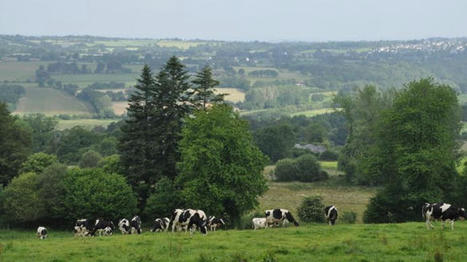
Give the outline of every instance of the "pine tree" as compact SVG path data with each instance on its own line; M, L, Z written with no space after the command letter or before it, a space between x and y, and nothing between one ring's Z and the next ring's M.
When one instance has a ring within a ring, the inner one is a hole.
M150 119L154 109L154 105L153 101L155 92L156 85L149 66L145 65L135 87L136 91L129 97L128 117L121 129L123 134L120 139L119 148L121 155L121 162L128 180L128 181L138 195L140 206L145 200L149 193L150 186L153 181L152 177L156 171L154 165L151 164L151 159L153 158L155 143L152 139L152 128Z
M205 66L196 76L196 78L192 81L194 85L193 88L193 95L192 99L193 103L196 107L201 109L206 110L208 104L213 103L218 103L223 101L225 94L217 94L217 96L214 92L214 88L219 85L219 81L212 79L212 71L209 66Z

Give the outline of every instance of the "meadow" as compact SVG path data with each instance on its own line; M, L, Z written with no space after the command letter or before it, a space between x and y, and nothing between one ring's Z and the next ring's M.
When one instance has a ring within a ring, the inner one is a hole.
M454 231L441 229L438 222L434 230L427 230L422 222L398 224L358 224L354 225L338 224L333 227L323 224L303 224L298 227L277 228L258 230L233 230L210 232L205 236L196 233L192 235L181 232L175 233L151 233L146 230L140 235L122 235L118 233L108 237L75 238L71 232L49 230L49 238L41 241L35 237L34 231L0 230L0 260L4 262L35 261L141 261L196 261L200 262L229 261L235 262L254 261L274 262L279 261L467 261L466 243L467 222L458 222Z

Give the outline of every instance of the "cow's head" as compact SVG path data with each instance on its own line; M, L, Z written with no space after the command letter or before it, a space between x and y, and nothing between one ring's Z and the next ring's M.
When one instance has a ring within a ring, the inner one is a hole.
M200 227L200 232L203 234L207 234L207 222L205 221L203 221L199 227Z
M460 218L463 219L467 219L467 214L465 210L465 208L459 208L458 213Z

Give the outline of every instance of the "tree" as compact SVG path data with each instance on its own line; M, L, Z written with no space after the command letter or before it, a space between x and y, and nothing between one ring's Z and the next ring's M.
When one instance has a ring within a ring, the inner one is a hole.
M223 101L225 94L214 94L214 88L219 85L219 81L212 79L212 71L209 66L205 66L201 71L201 72L197 73L196 78L192 81L193 85L193 97L192 97L194 105L198 108L202 108L203 110L207 109L208 104L213 103L218 103Z
M155 185L154 192L148 197L147 204L143 213L144 213L145 218L153 220L156 217L170 217L173 210L180 207L182 203L179 190L175 187L174 183L170 178L162 177Z
M56 150L56 154L61 162L68 164L74 164L78 162L84 152L88 151L90 147L100 141L100 135L96 133L79 126L76 126L71 129L68 129L62 132L61 136L59 139Z
M79 217L99 217L112 220L133 215L136 210L137 200L131 188L127 183L124 177L120 175L111 173L106 173L101 169L80 169L76 168L69 171L65 179L65 185L64 204L65 210L64 219L69 222L74 220Z
M65 194L65 181L67 174L67 166L59 163L54 163L43 170L42 173L38 174L37 183L40 200L43 203L45 203L45 212L48 224L64 225L64 222L61 217L65 216L64 198Z
M455 91L448 86L435 83L429 78L411 82L396 95L393 106L383 113L380 124L380 128L377 133L378 143L371 162L370 169L375 171L387 181L385 188L376 195L370 202L364 218L368 222L397 222L420 219L419 208L425 202L438 202L447 199L456 191L456 183L458 175L455 168L455 163L458 156L458 145L456 141L460 130L460 109Z
M182 200L189 206L205 210L209 214L225 216L232 221L238 222L241 215L252 209L258 204L257 197L266 191L267 187L265 179L262 174L263 169L267 159L254 144L245 121L240 118L229 105L215 105L206 111L202 110L195 113L193 117L186 118L186 125L181 132L183 137L180 142L181 160L178 165L180 173L176 180L177 185L182 189Z
M32 142L32 151L36 153L37 152L47 151L51 150L50 145L54 137L54 131L58 123L56 119L52 117L48 117L43 114L31 114L23 117L22 120L25 121L31 130Z
M56 156L40 152L41 153L36 153L29 156L27 160L23 163L21 167L20 172L21 173L33 172L37 174L42 173L42 171L51 165L54 164L58 163L58 160Z
M17 175L23 161L25 161L31 150L31 137L27 129L18 122L16 117L12 116L8 110L6 103L0 103L0 177L0 184L7 185L12 178Z
M102 158L102 157L99 153L92 150L90 150L85 153L82 156L79 163L79 167L82 168L93 168L97 167L99 162Z
M286 124L282 124L278 125L275 125L258 130L254 134L255 141L256 143L263 153L267 155L271 160L274 163L279 160L290 156L290 152L294 145L295 141L295 135L290 125Z

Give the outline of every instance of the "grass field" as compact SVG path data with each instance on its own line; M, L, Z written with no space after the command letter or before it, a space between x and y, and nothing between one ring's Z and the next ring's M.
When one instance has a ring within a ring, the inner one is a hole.
M41 65L46 65L46 62L22 62L9 61L5 62L0 62L0 82L5 80L12 81L23 81L30 80L34 81L35 72L39 67Z
M74 119L72 120L59 120L57 127L58 131L59 130L69 129L75 126L79 126L83 127L87 129L91 129L97 126L100 126L107 127L110 123L118 121L120 119Z
M121 235L117 233L110 237L74 238L71 232L59 232L49 229L49 239L39 241L34 235L34 231L0 231L0 262L39 261L71 262L76 261L136 261L140 262L153 261L239 262L252 261L391 261L467 261L466 243L467 222L457 222L455 231L441 230L438 223L434 230L426 230L424 223L418 223L355 225L337 225L333 227L322 224L302 225L298 227L278 228L263 230L234 230L211 232L205 237L197 233L193 235L182 233L157 233L145 232L141 235Z
M89 105L62 91L50 88L26 88L26 92L24 96L19 99L15 113L21 114L36 113L43 113L47 115L65 114L88 115L92 113Z
M336 109L332 108L323 108L321 109L317 109L305 111L297 112L291 114L292 117L295 116L303 115L307 117L311 117L322 114L330 113L335 112Z
M239 102L243 102L245 99L245 93L238 89L234 88L216 88L216 92L214 93L221 93L228 94L224 97L226 101L230 101L235 103Z

